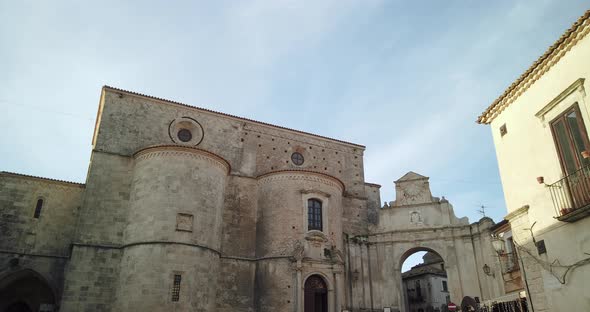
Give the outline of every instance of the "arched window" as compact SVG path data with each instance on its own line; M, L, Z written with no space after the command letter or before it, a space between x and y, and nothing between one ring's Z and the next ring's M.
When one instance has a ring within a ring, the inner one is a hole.
M308 199L308 230L315 230L322 231L323 227L322 218L322 202L317 199Z
M39 218L40 216L43 204L43 199L38 199L37 202L34 214L34 218Z

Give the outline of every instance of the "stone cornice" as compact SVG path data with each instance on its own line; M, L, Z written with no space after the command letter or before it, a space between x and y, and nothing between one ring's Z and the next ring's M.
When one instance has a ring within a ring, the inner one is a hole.
M331 197L331 194L322 191L316 190L307 189L303 189L299 191L301 192L299 193L306 194L318 194L328 198Z
M159 156L168 155L171 153L179 154L184 153L197 156L202 156L207 159L213 161L226 171L229 174L231 171L231 166L228 161L221 157L215 154L205 150L195 147L184 146L176 145L158 145L141 149L133 154L133 157L138 161L151 157L161 155Z
M575 81L567 88L561 93L547 104L541 110L534 115L543 121L546 114L557 105L570 95L576 91L579 91L583 96L585 93L584 87L584 83L585 79L584 78L580 78Z
M504 219L508 220L510 222L514 219L526 213L528 213L529 207L529 205L525 205L520 208L519 208L505 216Z
M263 174L257 177L260 183L265 183L270 182L277 179L301 179L305 180L319 182L331 186L338 188L343 192L345 191L345 187L343 182L337 178L324 173L306 170L280 170Z
M57 184L65 186L74 187L85 188L85 184L81 183L67 181L54 179L35 176L23 174L15 173L11 172L1 171L0 176L4 176L9 177L26 179L53 184Z
M541 77L548 71L568 52L581 40L590 32L590 10L588 10L538 59L530 66L528 70L524 73L504 91L504 93L491 104L477 119L477 123L484 124L490 124L498 115L518 98L523 93L527 90Z
M367 186L372 187L381 188L381 185L373 183L365 182L364 184Z

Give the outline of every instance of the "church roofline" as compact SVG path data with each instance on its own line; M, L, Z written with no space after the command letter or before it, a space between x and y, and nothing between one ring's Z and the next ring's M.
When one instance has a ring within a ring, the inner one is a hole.
M3 176L7 176L19 178L24 178L28 179L54 183L71 185L80 187L84 188L85 184L81 183L62 180L55 179L36 176L18 173L4 171L0 171L0 176L5 175Z
M251 119L237 116L212 110L183 103L139 93L105 85L103 87L103 91L107 90L111 91L124 93L129 95L146 98L159 101L168 104L178 105L217 115L219 115L242 121L252 122L257 124L294 132L298 134L303 134L315 137L349 145L355 148L359 148L363 150L367 147L363 145L349 142L328 137L307 132L289 128L272 124ZM98 117L97 119L97 126L98 124ZM102 104L102 98L101 101ZM100 114L100 108L99 111Z
M512 103L547 71L574 46L590 32L590 10L587 10L567 31L514 82L505 90L503 94L494 101L478 118L476 122L480 124L489 124L507 107Z
M424 176L413 171L409 171L397 180L393 182L396 182L394 183L401 182L405 182L421 180L429 180L429 177L425 176Z

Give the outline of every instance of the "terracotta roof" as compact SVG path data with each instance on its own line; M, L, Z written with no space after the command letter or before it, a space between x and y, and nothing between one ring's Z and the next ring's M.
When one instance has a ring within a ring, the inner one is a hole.
M489 124L492 120L525 91L566 54L575 45L590 32L590 10L588 10L540 57L515 81L505 90L503 94L492 103L477 119L477 123L484 124Z
M508 220L504 219L503 220L495 224L491 227L490 226L490 231L494 232L500 228L504 227L506 225L510 226Z
M29 175L23 174L4 171L0 171L0 175L4 175L8 176L26 178L44 181L61 183L66 184L70 184L82 187L85 187L85 184L81 183L74 182L55 179L48 178Z
M352 145L361 148L365 149L365 146L358 144L332 138L311 133L293 129L259 121L237 116L208 109L174 101L156 97L131 91L126 90L113 87L105 85L102 89L109 89L118 92L122 92L133 95L138 96L183 106L204 111L211 113L229 117L241 120L259 124L272 127L295 132L299 133L313 136L329 140Z

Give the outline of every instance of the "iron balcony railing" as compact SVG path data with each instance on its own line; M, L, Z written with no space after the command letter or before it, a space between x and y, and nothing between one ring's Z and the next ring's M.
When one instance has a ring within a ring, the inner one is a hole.
M557 216L560 217L567 215L577 209L585 207L590 205L590 166L586 166L552 184L548 185L556 212Z
M513 252L509 253L504 253L499 256L501 265L502 271L503 274L513 272L519 270L519 268L517 254Z

